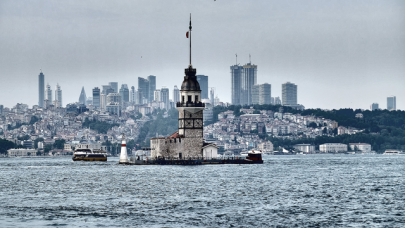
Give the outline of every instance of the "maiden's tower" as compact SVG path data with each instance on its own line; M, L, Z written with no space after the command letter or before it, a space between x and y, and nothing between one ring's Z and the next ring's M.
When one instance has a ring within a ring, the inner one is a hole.
M215 149L218 148L214 145L209 145L204 143L203 136L203 112L205 104L201 102L201 89L196 77L196 70L191 63L191 15L190 20L189 30L186 35L190 40L190 62L188 68L185 69L185 75L181 86L180 95L180 102L177 102L176 107L179 112L179 127L177 132L167 137L151 138L150 144L152 157L176 157L180 158L197 157L206 156L203 152L203 147L211 146Z

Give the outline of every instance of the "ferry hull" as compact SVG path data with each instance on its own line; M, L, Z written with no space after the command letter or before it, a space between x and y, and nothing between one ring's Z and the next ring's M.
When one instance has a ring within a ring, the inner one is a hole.
M74 161L107 161L107 157L103 157L105 156L102 157L101 156L99 157L81 157L77 156L76 158L75 156L71 159Z

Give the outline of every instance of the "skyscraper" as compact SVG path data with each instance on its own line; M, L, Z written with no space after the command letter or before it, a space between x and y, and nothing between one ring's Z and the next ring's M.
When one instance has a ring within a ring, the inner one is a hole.
M48 103L46 105L47 108L50 104L52 104L53 99L52 98L52 90L50 85L48 83L45 90L45 97L46 95L45 99Z
M208 76L202 75L196 75L197 79L198 83L199 81L201 92L201 99L206 99L210 98L208 96L209 91L208 90Z
M374 103L371 105L371 109L372 111L380 109L379 108L379 104L378 103Z
M81 104L85 105L86 103L87 98L86 95L84 88L83 86L79 97L79 104Z
M391 97L387 97L387 110L396 110L396 96L389 96Z
M150 103L153 99L154 101L154 92L156 89L156 76L151 75L147 77L147 79L149 83L149 88L148 92L149 90L148 100Z
M265 83L264 84L260 84L259 89L259 104L262 105L267 104L271 104L271 84Z
M38 81L39 91L38 89L39 97L38 106L42 108L44 107L44 103L45 97L44 98L45 92L45 84L44 75L41 71L38 77Z
M93 91L93 105L95 109L99 110L100 108L100 89L98 87L94 87L92 93Z
M231 71L231 88L232 104L235 105L240 105L241 103L241 92L242 84L241 86L243 67L238 65L234 65L230 67Z
M165 87L164 86L161 90L161 101L164 102L165 108L167 110L169 110L170 105L169 96L169 89Z
M59 85L58 83L55 88L55 99L57 102L58 103L59 107L63 107L62 100L62 91L60 86Z
M154 101L159 102L161 101L161 91L159 90L155 90L154 93Z
M118 82L109 82L110 87L114 90L114 93L118 93L119 92L118 87Z
M252 104L259 104L259 89L260 85L253 85L252 90Z
M287 83L282 84L282 105L297 105L297 85L293 84L295 83L285 82Z
M173 100L174 104L175 104L180 101L180 92L177 86L175 84L173 91Z
M241 84L241 104L244 105L248 105L252 104L252 91L253 85L257 85L257 65L252 65L251 63L247 63L247 64L243 66L243 70Z
M149 103L149 82L148 80L141 77L138 77L138 93L141 88L142 92L142 98L145 98ZM141 104L144 102L140 102Z
M137 104L137 93L134 86L131 87L130 96L130 101L133 105L136 104Z
M211 102L212 106L216 106L214 105L215 93L215 89L213 88L211 88L210 93L210 104Z
M121 96L121 100L124 102L129 102L129 90L127 84L122 84L121 88L119 92Z

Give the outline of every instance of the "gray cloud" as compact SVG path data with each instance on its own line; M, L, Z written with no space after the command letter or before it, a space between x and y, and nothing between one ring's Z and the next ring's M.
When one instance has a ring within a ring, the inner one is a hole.
M184 69L188 63L188 41L185 36L188 26L189 12L193 17L193 63L198 73L208 75L210 87L215 87L221 100L230 102L230 79L229 66L235 63L235 53L238 53L238 62L242 64L248 62L250 53L254 64L258 64L258 83L272 83L272 96L281 96L281 84L288 81L298 84L298 101L307 107L334 108L367 108L375 101L385 108L387 95L397 95L397 108L405 109L405 16L405 3L401 1L243 1L216 0L180 1L14 1L0 1L0 66L2 83L0 84L1 104L11 106L18 102L37 104L37 77L41 67L48 82L54 87L57 82L62 86L64 103L77 101L83 84L88 95L92 88L112 81L137 86L137 76L157 75L157 87L181 85Z

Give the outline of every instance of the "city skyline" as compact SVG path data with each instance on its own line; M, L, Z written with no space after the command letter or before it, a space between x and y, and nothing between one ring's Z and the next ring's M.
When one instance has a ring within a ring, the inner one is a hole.
M193 50L193 63L198 70L197 74L210 76L210 87L216 86L216 94L222 101L231 103L231 77L228 66L235 64L235 52L238 56L237 63L247 64L251 53L253 63L259 66L258 84L268 83L272 85L272 97L281 97L281 84L288 80L300 86L299 103L308 108L355 108L368 109L371 103L376 102L385 107L387 97L393 95L398 98L397 109L405 110L405 92L402 88L405 83L404 71L405 50L404 13L405 3L394 1L357 1L348 3L312 1L293 5L278 1L258 1L254 5L240 0L231 5L224 1L198 1L194 4L182 3L173 5L172 1L156 1L162 4L133 3L127 2L118 4L105 2L99 4L83 3L52 3L48 1L21 4L17 1L2 1L0 9L0 29L5 32L0 35L3 59L0 63L6 82L0 85L1 96L9 98L0 101L6 107L11 107L18 103L33 105L38 104L37 88L39 68L44 72L46 84L54 86L58 83L63 89L63 105L75 102L83 84L87 95L93 88L111 80L137 88L137 78L155 75L158 79L155 88L172 88L183 76L182 69L187 62L187 49L184 26L180 23L192 13L195 29L192 39L199 40ZM137 14L138 11L157 12L162 16L152 19ZM248 35L240 35L240 26L244 29ZM236 12L227 12L228 7L235 7ZM157 36L166 28L171 28L162 36ZM25 93L14 90L18 85ZM72 24L81 24L76 29L72 28ZM142 25L133 25L137 21L143 21ZM128 30L134 31L121 33Z

